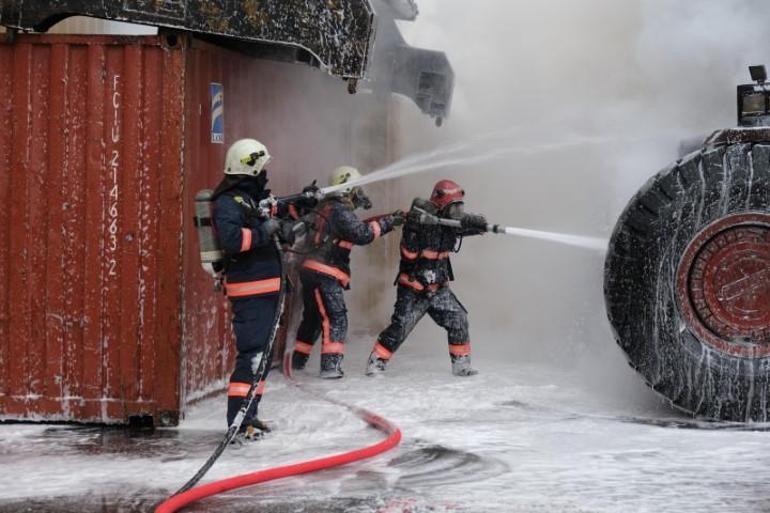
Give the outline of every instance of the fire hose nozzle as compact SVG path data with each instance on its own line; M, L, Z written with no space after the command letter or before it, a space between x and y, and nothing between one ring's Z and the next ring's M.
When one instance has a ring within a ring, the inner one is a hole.
M419 208L415 207L413 208L420 213L419 219L419 223L423 225L440 225L459 229L463 227L461 221L453 219L445 219L431 214ZM498 224L487 224L484 232L499 234L508 234L506 227Z

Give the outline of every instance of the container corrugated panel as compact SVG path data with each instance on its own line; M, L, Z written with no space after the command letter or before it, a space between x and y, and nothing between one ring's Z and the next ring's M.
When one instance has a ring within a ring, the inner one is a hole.
M187 403L224 388L234 355L228 300L213 289L212 279L201 269L193 217L193 198L199 189L215 187L221 178L226 148L240 137L255 137L266 143L274 157L269 166L270 185L278 195L294 192L315 178L323 182L333 168L344 163L368 162L387 145L387 136L373 144L353 145L361 123L381 126L382 98L364 95L349 96L342 82L307 67L258 60L217 47L171 34L161 37L20 35L14 44L0 44L0 418L122 423L134 416L152 416L156 424L175 424ZM219 85L224 93L224 128L220 138L212 138L211 84Z
M166 416L173 423L179 404L181 252L182 157L184 49L166 47L156 37L48 36L20 35L14 44L0 44L0 307L0 417L110 422L122 422L132 415Z

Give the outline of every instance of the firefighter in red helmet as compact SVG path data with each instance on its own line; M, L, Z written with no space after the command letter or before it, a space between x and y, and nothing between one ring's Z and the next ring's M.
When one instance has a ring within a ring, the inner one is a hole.
M368 360L366 375L374 375L384 372L390 359L415 326L426 313L447 332L452 371L455 376L471 376L478 372L471 367L467 312L449 287L449 282L454 280L449 255L458 251L463 237L487 232L487 221L483 216L464 213L464 189L451 180L441 180L434 187L430 200L415 198L404 226L400 249L401 253L400 269L396 280L397 288L397 297L390 325L380 334ZM461 229L428 222L425 220L436 216L460 221Z

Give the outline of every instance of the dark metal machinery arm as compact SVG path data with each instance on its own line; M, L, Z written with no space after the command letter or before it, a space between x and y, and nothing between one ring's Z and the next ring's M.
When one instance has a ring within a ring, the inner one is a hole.
M66 17L80 15L187 31L204 36L208 39L235 40L259 45L276 45L305 54L298 56L297 60L309 62L339 77L356 79L365 77L368 56L374 35L374 13L368 0L117 0L0 0L0 24L22 30L45 31Z
M351 92L355 91L357 81L368 79L363 86L384 93L394 92L411 98L423 112L435 118L438 125L449 113L454 85L454 73L445 53L411 47L405 42L394 20L414 20L418 13L414 0L102 0L0 0L0 25L19 30L45 31L64 18L77 15L155 26L165 29L185 31L219 45L236 49L257 57L290 62L300 62L326 70L333 75L349 81Z

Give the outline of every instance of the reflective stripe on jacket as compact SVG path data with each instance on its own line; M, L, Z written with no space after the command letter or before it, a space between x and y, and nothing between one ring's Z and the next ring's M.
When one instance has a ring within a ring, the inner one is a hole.
M278 293L280 287L280 256L271 239L267 236L262 227L264 221L253 214L261 197L254 197L246 190L241 189L236 187L222 194L215 200L214 213L214 222L219 243L225 254L225 273L226 291L231 298L239 298Z
M334 198L325 201L317 206L312 241L314 246L302 268L337 278L344 287L348 288L350 280L350 252L354 245L366 245L393 229L393 216L386 216L370 221L361 221L354 212L354 205L349 201L342 198Z

